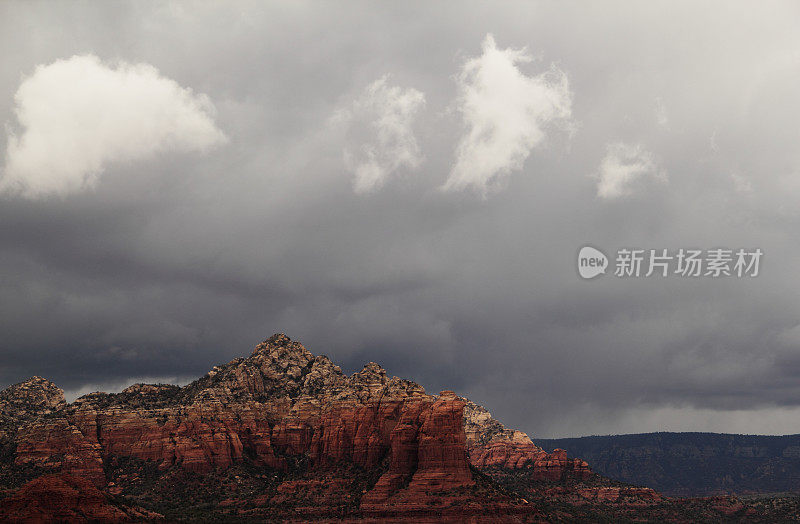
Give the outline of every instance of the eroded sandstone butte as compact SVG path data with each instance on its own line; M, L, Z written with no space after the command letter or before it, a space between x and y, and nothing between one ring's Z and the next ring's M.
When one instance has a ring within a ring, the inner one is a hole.
M552 453L548 453L533 443L526 433L516 430L505 428L503 424L493 418L486 409L466 399L465 404L464 424L470 462L475 466L481 468L530 469L532 478L539 480L559 481L564 480L585 480L591 477L592 473L585 461L574 458L568 458L565 450L557 449Z
M580 483L580 490L569 488L569 495L585 500L608 500L612 492L585 482L593 476L585 462L569 458L560 450L548 455L523 433L505 428L484 409L448 390L432 396L416 383L389 376L373 362L348 377L325 356L315 356L300 344L279 333L257 346L250 356L213 368L207 375L184 387L136 384L117 394L92 393L67 404L60 389L38 376L0 392L0 439L3 451L2 474L4 504L0 517L18 518L26 495L51 490L68 505L77 498L64 494L87 490L86 499L99 508L130 500L149 509L169 511L174 504L209 505L225 515L245 518L286 516L412 518L427 516L458 519L470 515L537 515L539 510L495 482L508 473L527 482ZM137 510L124 510L124 503L114 519L137 518ZM657 500L655 493L642 500Z

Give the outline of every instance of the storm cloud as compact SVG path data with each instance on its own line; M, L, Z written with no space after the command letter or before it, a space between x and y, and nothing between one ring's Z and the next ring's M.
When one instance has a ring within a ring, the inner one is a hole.
M800 200L800 80L798 6L787 1L764 4L630 1L576 6L551 3L179 3L0 3L0 120L5 126L0 219L0 382L5 386L37 374L53 380L73 396L95 389L117 390L136 380L185 382L249 350L274 332L284 332L353 371L369 361L380 362L391 374L417 380L433 393L448 388L487 406L503 423L541 437L662 430L800 433L800 285L798 281ZM761 248L764 254L758 278L602 277L584 282L576 271L576 252L588 244L612 256L618 249Z

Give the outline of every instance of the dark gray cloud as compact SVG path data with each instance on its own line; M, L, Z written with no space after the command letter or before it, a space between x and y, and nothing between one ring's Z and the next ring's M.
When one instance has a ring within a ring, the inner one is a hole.
M488 406L503 422L539 436L673 429L795 433L800 391L800 286L797 281L800 180L799 134L800 39L794 27L799 9L789 2L755 7L728 3L622 3L595 5L448 3L376 6L372 3L72 4L5 2L0 5L0 42L5 66L0 74L0 119L16 131L14 94L38 65L89 53L106 62L148 63L181 86L207 95L216 108L215 122L229 142L203 152L167 151L145 158L109 163L94 188L60 198L30 199L0 195L0 383L9 384L36 374L47 376L74 394L96 387L117 388L138 379L186 381L238 355L278 330L354 370L370 359L435 391L449 387ZM520 74L534 79L553 66L570 81L570 120L535 143L521 168L504 175L502 187L487 194L441 190L452 171L465 125L458 107L459 72L491 32L499 49L526 47L537 60L517 64ZM388 73L391 85L424 93L425 105L414 114L413 134L423 160L402 165L375 191L357 195L342 150L352 146L352 133L331 121L336 112L353 106L368 86ZM760 247L765 253L760 277L753 279L579 279L575 269L576 250L587 242L613 254L618 248ZM598 198L598 174L612 144L640 146L665 179L643 176L626 196Z

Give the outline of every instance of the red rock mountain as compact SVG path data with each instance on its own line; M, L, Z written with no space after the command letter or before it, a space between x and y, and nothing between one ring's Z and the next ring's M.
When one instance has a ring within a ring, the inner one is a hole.
M479 520L508 521L547 520L553 501L560 501L562 518L587 518L613 505L618 515L635 516L644 507L655 507L664 501L652 490L624 485L593 475L585 461L568 458L562 449L548 455L523 433L507 429L484 409L448 390L432 396L416 383L389 376L373 362L348 377L325 356L315 356L300 344L279 333L257 346L250 356L219 366L186 387L136 384L117 394L91 393L67 405L60 389L38 376L0 392L0 519L24 521L106 521L167 519L171 520L246 519L391 519L414 522Z

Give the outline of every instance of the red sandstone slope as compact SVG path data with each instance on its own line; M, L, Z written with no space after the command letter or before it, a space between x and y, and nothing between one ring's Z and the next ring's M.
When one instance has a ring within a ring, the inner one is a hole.
M471 464L480 468L496 467L510 469L528 468L532 470L532 477L538 480L558 481L563 480L587 480L592 474L587 463L579 459L569 459L564 450L557 450L549 454L533 443L526 433L505 428L502 423L494 419L486 409L466 399L465 403L464 422L468 450Z
M116 503L108 495L97 488L88 480L66 474L53 474L39 477L27 483L15 493L0 503L0 518L4 522L19 522L34 523L94 521L107 522L118 522L152 520L161 520L162 516L145 510Z
M31 497L58 497L60 510L81 514L84 499L64 496L66 484L91 482L89 501L112 495L167 513L179 506L187 518L203 518L190 512L201 505L228 517L280 517L288 515L410 518L479 515L539 515L538 510L470 467L518 472L529 482L581 483L592 476L585 462L567 458L564 452L548 454L532 444L525 434L506 429L485 410L447 391L432 397L415 383L389 376L374 362L348 377L325 356L316 356L284 335L276 335L256 347L251 355L214 368L204 377L185 387L135 384L118 394L91 393L66 406L60 389L38 377L0 393L0 440L6 452L0 465L0 480L7 491L17 487L26 479L36 479L1 502L21 516L26 511L38 516L53 508L23 503ZM582 501L603 498L599 486L581 485L582 492L569 486L566 494ZM59 471L67 477L35 477Z

